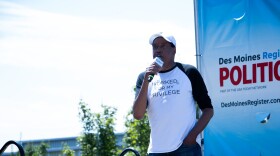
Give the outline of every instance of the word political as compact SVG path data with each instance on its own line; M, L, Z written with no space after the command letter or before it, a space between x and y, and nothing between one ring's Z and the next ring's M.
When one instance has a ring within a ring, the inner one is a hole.
M230 68L226 67L221 67L219 70L220 86L223 87L225 81L229 80L231 84L235 85L239 85L240 83L245 84L251 84L260 82L271 81L275 80L280 81L280 72L279 74L280 68L280 60L276 61L273 61L256 63L252 64L246 64L239 66L234 66ZM263 52L261 56L261 54L255 55L249 55L245 54L244 56L240 56L240 55L225 59L223 58L219 58L219 63L220 65L225 64L238 63L243 62L256 61L261 59L262 58L263 60L268 59L277 60L275 59L280 58L280 51L279 48L277 52ZM268 76L268 78L265 77Z

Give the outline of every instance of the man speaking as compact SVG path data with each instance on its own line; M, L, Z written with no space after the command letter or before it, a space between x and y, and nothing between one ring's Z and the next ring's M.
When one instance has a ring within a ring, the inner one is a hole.
M176 52L176 39L171 35L160 32L151 36L149 42L152 46L153 56L154 59L158 57L163 63L162 67L155 61L143 72L139 74L136 85L136 93L133 105L133 114L135 119L142 119L146 111L148 115L151 130L149 147L147 152L149 156L202 156L200 145L196 141L197 136L204 130L213 115L213 107L204 82L200 74L196 68L187 64L182 64L174 61ZM197 120L196 116L196 102L202 111L201 117ZM150 75L152 75L153 79L149 79Z

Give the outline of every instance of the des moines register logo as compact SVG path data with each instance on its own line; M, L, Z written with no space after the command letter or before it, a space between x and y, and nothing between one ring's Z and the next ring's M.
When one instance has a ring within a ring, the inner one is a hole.
M279 49L275 52L262 52L261 54L251 55L246 55L248 54L234 56L230 58L219 58L219 63L222 67L219 68L219 80L220 88L224 86L225 82L228 82L233 85L236 86L240 84L250 84L266 82L275 81L280 81L280 59L279 61L280 55L280 49ZM230 67L224 67L225 65L229 65L232 64L237 64L233 66L229 68ZM261 63L260 60L264 60ZM252 64L248 63L252 61ZM258 63L253 63L256 62Z

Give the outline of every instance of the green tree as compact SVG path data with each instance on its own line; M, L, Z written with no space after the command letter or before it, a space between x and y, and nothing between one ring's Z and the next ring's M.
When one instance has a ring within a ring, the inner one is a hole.
M81 145L83 155L88 156L93 156L91 155L100 156L109 156L116 155L117 151L116 141L116 137L114 133L115 117L116 112L116 108L111 107L103 105L102 104L103 112L104 113L92 113L91 110L87 104L81 100L79 104L79 116L83 125L83 134L78 139Z
M39 156L46 156L47 154L47 148L49 148L49 144L42 142L38 147L37 145L36 152L38 155Z
M97 138L95 134L98 131L94 128L96 128L94 121L94 115L88 105L88 104L81 100L79 103L79 116L81 121L83 125L83 134L77 139L81 146L81 149L84 156L89 156L96 155L97 153L97 148L96 150L97 142Z
M140 154L141 155L146 155L149 143L150 130L148 118L147 114L144 115L143 119L139 120L134 119L132 110L130 111L129 111L126 117L125 126L127 129L127 131L125 135L123 140L124 144L124 148L129 147L131 147L138 151ZM135 86L134 88L134 93L135 91Z
M97 113L96 116L95 122L97 123L98 127L98 147L97 145L98 151L98 155L103 156L109 156L116 155L117 151L116 141L116 137L114 131L115 120L116 108L111 107L103 105L102 106L103 110L103 114Z
M63 147L62 154L65 156L75 156L75 151L70 149L70 147L65 143L64 142Z
M123 140L124 144L124 146L129 147L131 147L138 151L140 154L141 155L146 155L149 143L150 128L149 126L148 117L146 113L142 120L138 120L134 119L131 110L126 117L125 125L127 129L127 131L125 135Z
M31 144L27 144L25 148L24 147L25 155L28 156L33 156L35 154L36 150L35 146L34 146Z
M47 154L47 148L49 148L49 144L43 142L41 143L39 144L41 145L35 146L33 144L29 144L24 148L25 154L27 156L46 156Z

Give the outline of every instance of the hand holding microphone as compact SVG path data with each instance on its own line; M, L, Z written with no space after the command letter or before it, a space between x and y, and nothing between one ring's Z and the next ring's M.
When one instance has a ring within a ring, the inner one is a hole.
M155 64L161 68L162 67L164 63L160 57L155 57L153 61L153 64ZM154 76L154 74L150 74L148 77L148 81L151 82Z

